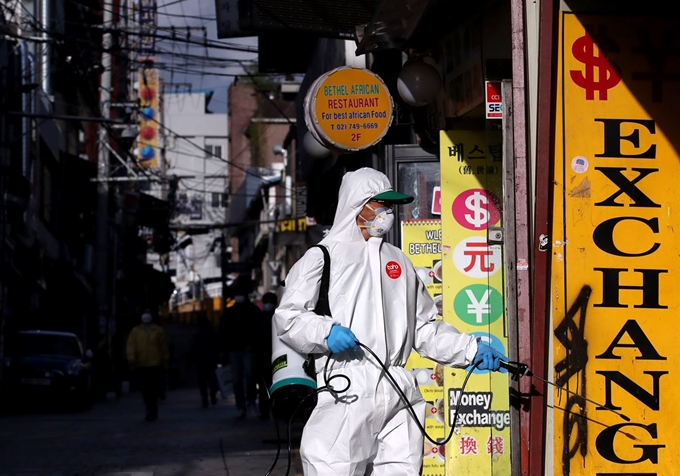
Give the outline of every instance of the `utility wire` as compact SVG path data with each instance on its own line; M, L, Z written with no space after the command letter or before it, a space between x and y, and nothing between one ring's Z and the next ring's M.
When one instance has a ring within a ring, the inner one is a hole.
M175 73L185 75L199 75L202 81L204 77L208 76L227 77L238 77L239 73L233 73L206 71L204 67L217 68L221 68L208 63L208 55L202 56L163 51L162 50L157 54L162 55L172 55L191 56L198 61L202 60L203 70L199 71L187 67L181 68L176 66L190 66L188 65L179 65L176 63L165 64L160 62L156 64L157 69L168 72L174 75ZM97 48L93 48L90 41L86 39L74 38L69 38L53 31L49 31L38 26L39 23L33 14L27 12L34 20L33 28L37 31L48 34L59 41L58 37L63 36L62 41L67 44L73 41L81 41L87 44L90 49L97 50ZM209 44L206 37L202 42L190 42L193 44L204 47L207 54L207 48L224 48L225 44ZM236 49L240 51L251 50L251 48L240 45L226 48L232 49ZM121 45L118 45L113 48L119 51L126 50L137 51L137 48L127 48ZM131 63L145 64L146 63L129 56L125 59ZM67 21L64 23L75 24L91 28L94 26L80 22ZM22 39L44 42L48 40L44 38L30 38L22 37ZM246 63L252 60L233 60L242 67ZM120 33L124 31L120 27L107 30L116 33ZM93 25L100 31L107 31L99 25ZM167 38L162 35L154 35L162 39ZM178 40L174 35L168 39L174 40ZM220 60L227 61L232 59L220 58ZM139 35L138 30L132 34ZM170 30L174 33L174 27ZM187 41L187 40L179 39L181 41Z
M99 24L92 24L70 20L66 20L65 23L91 28L104 32L111 31L109 32L128 34L138 36L150 36L157 38L180 41L203 46L209 42L217 47L238 51L256 53L258 52L257 48L250 46L210 39L209 41L205 35L203 41L196 42L188 40L191 36L189 31L187 39L182 39L176 36L166 36L151 34L145 31L141 31L141 26L147 26L134 19L126 18L132 23L137 23L140 27L127 31L122 27L110 28L106 28ZM67 0L70 2L98 14L104 11L110 12L116 15L120 15L120 12L113 10L109 10L102 8L95 8L84 5L76 0ZM165 27L154 24L151 28L161 31L172 33L176 32L175 27Z
M211 151L202 147L198 144L184 136L179 134L155 118L150 121L157 123L162 129L166 130L174 137L185 141L205 154L205 159L212 158L229 165L261 180L265 179L265 176L253 172L233 161L250 148L248 144L235 155L229 159L218 156ZM118 141L117 133L107 126L109 132L114 139ZM182 151L181 154L187 155L196 158L197 156ZM67 105L76 106L76 105L63 101L62 104ZM124 153L130 157L133 157L130 152L126 150ZM138 166L138 159L134 158L131 160ZM140 170L149 170L148 168L140 166ZM114 92L110 87L108 92ZM173 154L178 152L173 150ZM265 126L269 127L270 123Z
M234 43L222 42L205 37L192 40L190 34L184 38L176 35L160 35L156 33L146 32L140 30L141 26L133 29L127 29L123 26L109 27L105 27L100 24L92 24L80 21L64 20L64 24L83 27L101 33L113 33L117 35L127 35L135 37L151 37L164 41L172 41L209 48L255 54L259 52L256 47ZM92 49L96 49L99 45L92 45L89 39L83 39L70 37L64 33L57 31L44 28L39 20L32 13L27 12L33 20L26 20L31 29L31 33L40 33L49 35L53 37L63 37L69 40L87 42ZM153 30L164 31L171 33L176 33L175 29L153 26ZM103 11L84 6L88 9L98 14ZM117 15L118 12L111 10L105 10ZM68 0L81 6L83 5L73 0ZM10 36L14 34L4 33Z
M176 73L188 75L228 77L239 77L244 75L238 72L231 73L210 71L204 68L217 69L224 69L232 67L227 65L212 65L205 63L203 65L197 64L194 65L203 66L203 70L190 69L191 63L168 63L161 61L156 61L154 64L155 69L172 73ZM53 37L52 39L26 37L22 35L10 34L8 36L31 42L37 42L42 43L54 41L60 44L60 40ZM128 56L123 58L122 61L126 61L133 64L137 64L139 67L148 65L147 61L137 60ZM120 46L115 48L119 51L125 51L136 52L138 48L124 47ZM278 73L265 73L257 75L263 77L270 76L277 77L282 76ZM159 56L167 55L172 56L178 55L174 52L160 51ZM250 60L231 60L241 65L252 62ZM75 39L75 40L91 46L90 40L85 39ZM103 51L92 46L91 51ZM211 59L205 61L212 61L217 59ZM223 61L227 62L226 57Z
M168 3L162 5L158 5L157 8L164 8L187 1L188 0L175 0Z
M255 77L248 71L244 68L245 73L253 80L254 85L259 92L264 94L267 99L271 101L274 106L290 124L295 124L290 119L269 96L269 94L261 90L257 84ZM239 51L238 48L226 47L222 44L210 45L206 39L201 43L192 42L187 39L186 43L194 44L208 48L221 48ZM212 153L203 149L197 144L184 137L181 136L154 119L162 127L170 132L176 137L183 139L208 154L213 155ZM101 28L98 24L93 27L99 27L98 30L103 32L126 33L121 28L107 29ZM246 173L262 179L262 176L256 174L249 170L239 166L234 163L230 163L234 167L243 171ZM190 74L194 74L227 75L217 73L201 72L187 70L179 72ZM181 41L181 40L175 37L164 37L161 35L151 35L156 38ZM89 10L99 13L99 10L80 4L73 0L69 0ZM46 33L50 35L54 38L56 33L45 30L42 30L42 33ZM257 52L245 46L246 49L241 49L240 51ZM93 26L78 22L68 22L78 24L82 26ZM244 60L236 60L243 68ZM216 156L215 157L228 163L230 162ZM33 18L38 22L34 15L28 12ZM134 34L138 35L141 33L137 30ZM170 3L180 3L185 0ZM145 170L145 167L140 167L140 170ZM116 134L111 135L116 139ZM30 38L20 38L30 40ZM134 61L130 57L128 60ZM241 75L232 75L236 77ZM120 12L113 12L117 14ZM18 37L21 35L15 35ZM72 38L67 39L72 40ZM37 41L37 39L32 40Z
M167 131L173 136L178 139L183 140L195 147L199 150L203 152L207 155L217 159L228 164L237 169L243 171L246 175L250 175L260 179L264 179L263 176L253 172L249 169L243 167L234 162L233 159L225 159L216 155L210 151L202 147L198 144L194 142L186 137L180 135L176 132L166 126L155 118L150 119L156 123L162 128Z
M210 76L223 77L242 77L243 73L234 73L216 72L204 70L197 70L186 67L178 67L175 63L154 62L154 68L163 71L188 75ZM50 39L36 38L7 33L8 36L30 42L37 42L42 43L54 41L60 41L54 38ZM139 67L149 65L146 61L136 60L126 56L123 60L132 63L136 63ZM261 77L267 76L280 77L280 73L266 73L257 75ZM204 65L204 67L213 68L229 68L234 66L210 66ZM136 48L131 48L119 47L118 50L136 51ZM90 41L83 39L76 39L76 41L80 41L86 44L90 45ZM163 52L160 54L169 55L173 55L173 53ZM91 49L97 51L95 47Z

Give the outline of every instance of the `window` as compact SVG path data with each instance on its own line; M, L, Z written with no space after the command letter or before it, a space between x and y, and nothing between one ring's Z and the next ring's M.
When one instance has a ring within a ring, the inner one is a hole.
M393 227L387 238L390 243L401 246L401 228L400 223L405 220L422 219L439 219L441 212L434 205L440 184L440 164L437 156L427 152L417 145L388 148L388 176L396 190L411 195L415 200L411 203L397 206L395 210L395 222L399 225Z
M223 207L224 205L224 197L223 199L224 194L217 192L212 192L211 197L211 206L214 208Z
M82 357L82 351L78 339L72 336L52 334L35 334L21 333L16 336L16 346L13 353L17 356L44 355L61 355L73 357Z
M206 154L206 158L223 158L222 155L222 146L220 145L206 145L205 148Z
M396 190L414 196L414 200L411 204L401 205L398 207L399 221L410 219L437 219L441 218L440 211L433 206L433 202L436 188L440 187L440 163L434 161L430 162L418 161L408 162L404 161L397 164L397 186Z

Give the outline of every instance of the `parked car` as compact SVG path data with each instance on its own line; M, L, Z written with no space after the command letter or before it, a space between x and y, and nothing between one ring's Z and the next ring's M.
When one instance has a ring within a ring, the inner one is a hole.
M65 403L82 408L90 407L92 400L92 354L90 350L84 351L80 339L74 333L39 330L25 330L8 337L8 352L4 362L4 378L8 392L14 397L35 396L50 398L63 397Z

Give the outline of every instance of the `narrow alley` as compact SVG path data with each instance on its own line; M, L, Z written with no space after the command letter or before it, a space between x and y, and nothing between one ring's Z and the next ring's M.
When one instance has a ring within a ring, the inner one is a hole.
M0 476L66 476L85 475L108 476L180 476L184 475L227 476L263 476L267 474L277 455L277 434L273 419L262 421L256 415L243 420L237 420L232 397L218 401L217 405L205 409L201 407L197 388L182 388L169 391L165 401L161 402L158 421L150 423L144 421L144 410L141 398L137 391L123 395L117 400L97 402L90 411L76 413L61 411L22 412L0 417ZM271 476L285 475L287 468L287 425L280 425L282 441L280 456ZM301 474L294 459L289 474L293 476ZM299 441L299 434L293 437L294 448Z

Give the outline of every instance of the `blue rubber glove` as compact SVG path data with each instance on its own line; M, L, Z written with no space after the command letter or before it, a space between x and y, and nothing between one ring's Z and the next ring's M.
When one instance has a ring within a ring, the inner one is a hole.
M473 360L473 364L478 364L476 368L479 370L483 370L498 371L500 368L500 364L501 360L507 362L508 358L488 345L479 343L476 355Z
M351 330L343 326L337 324L332 326L331 330L326 340L328 348L335 354L345 351L351 348L356 351L359 351L358 340Z

